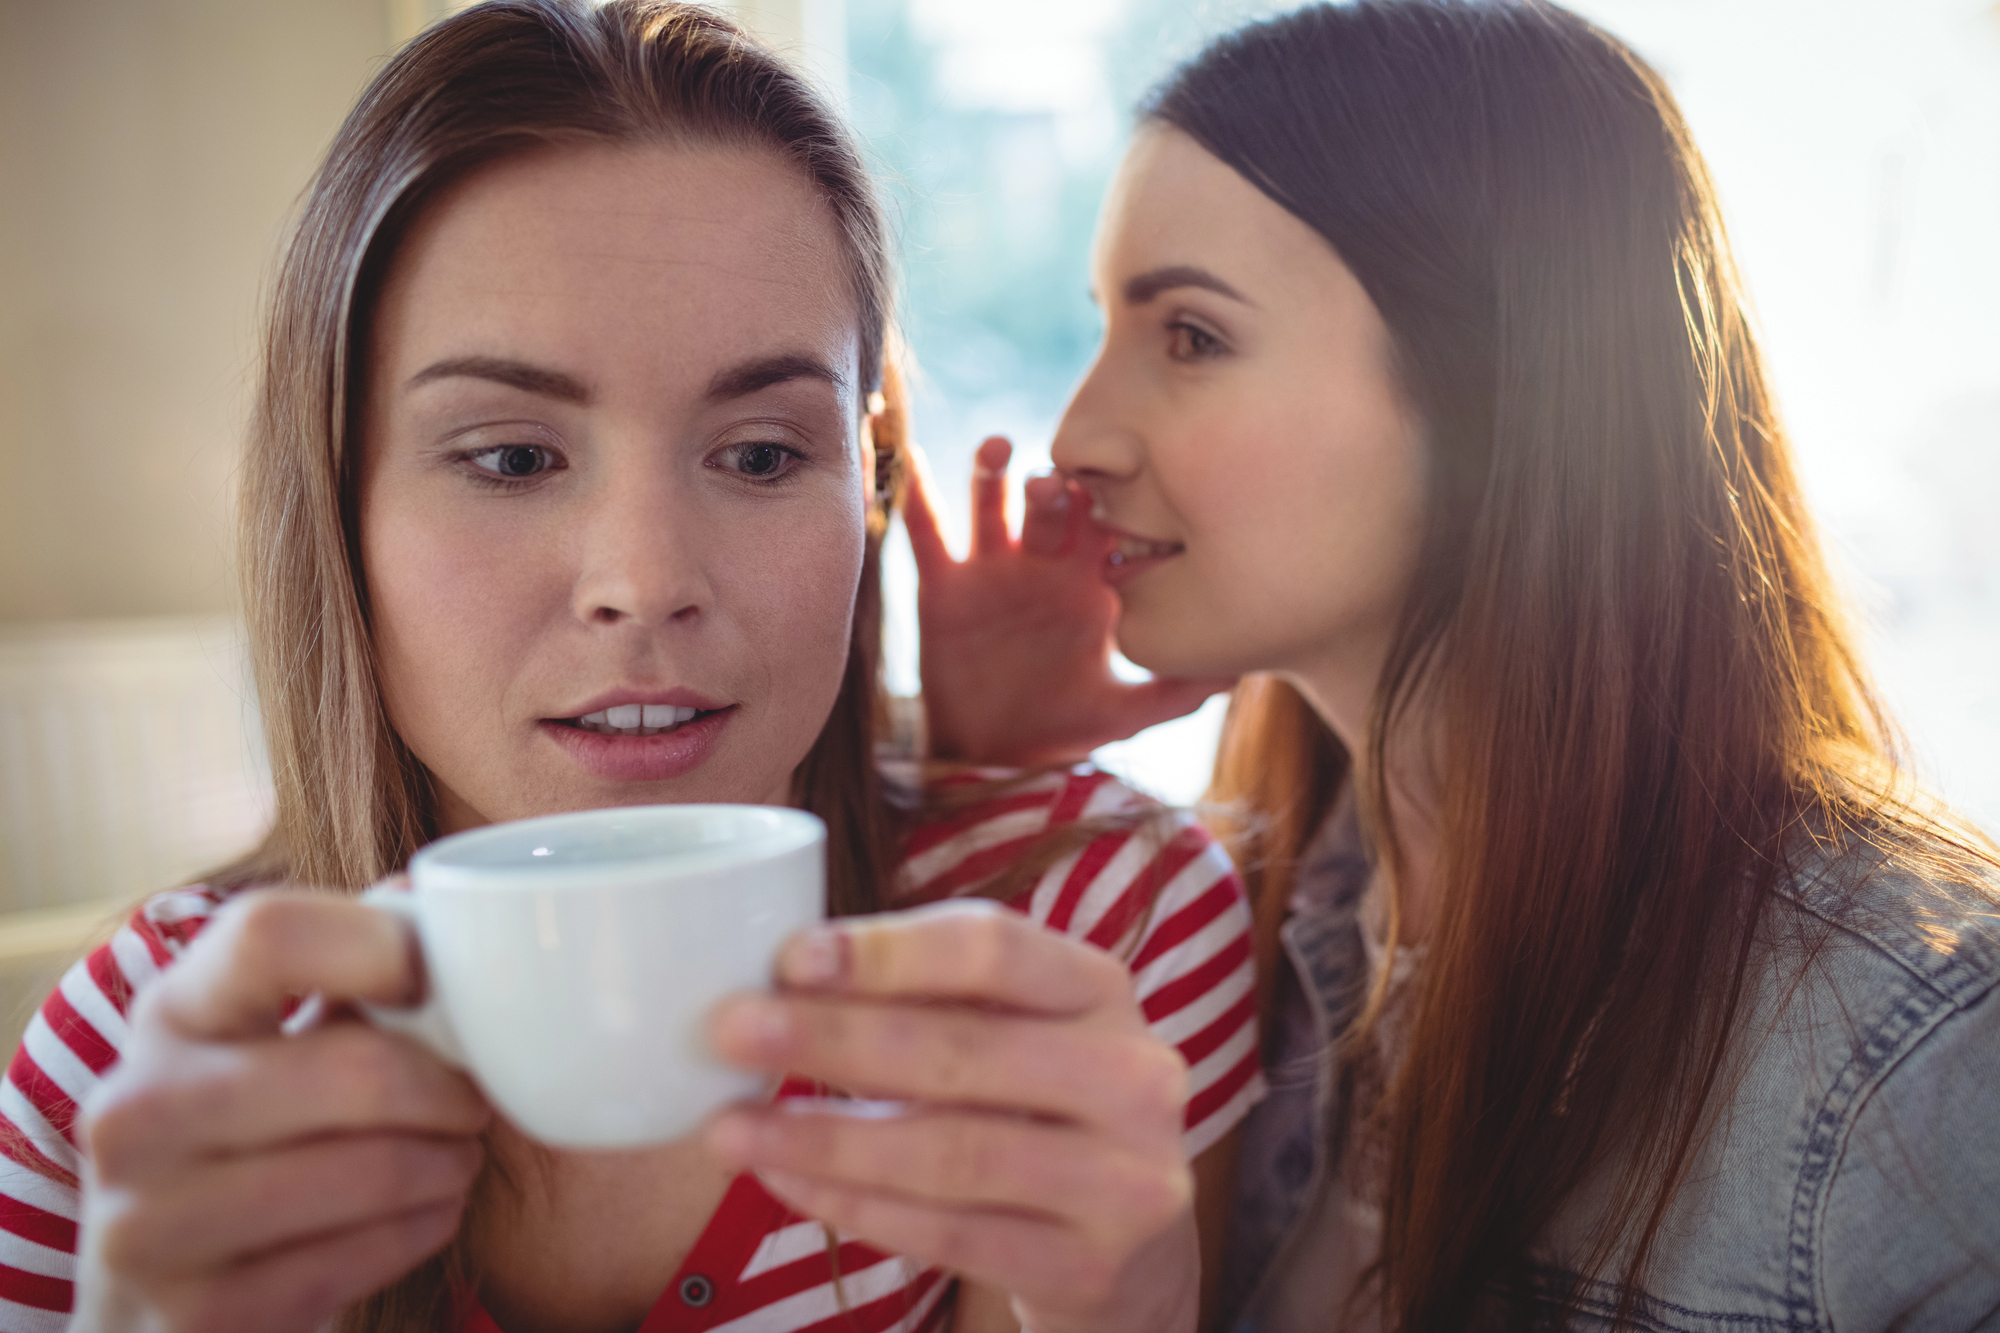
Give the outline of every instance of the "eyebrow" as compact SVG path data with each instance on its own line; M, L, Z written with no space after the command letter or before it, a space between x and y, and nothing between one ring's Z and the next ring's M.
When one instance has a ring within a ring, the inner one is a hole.
M579 380L562 372L504 358L474 356L449 359L437 362L416 373L406 383L406 389L413 389L427 383L449 378L465 377L490 381L530 393L574 404L586 404L591 396L589 388Z
M1254 307L1254 303L1221 278L1204 269L1189 265L1178 265L1160 268L1131 278L1124 286L1124 298L1129 305L1144 305L1165 291L1183 287L1201 288Z
M446 359L433 364L413 375L405 385L409 390L438 380L461 377L485 380L568 403L587 404L592 396L587 384L565 373L505 358L477 356ZM752 360L719 372L707 384L703 394L709 401L724 401L743 397L775 385L799 379L817 379L841 390L848 381L819 358L804 354L790 353Z
M705 390L705 397L713 403L744 397L775 385L801 379L819 380L839 390L847 388L847 379L822 360L808 354L788 353L748 361L720 372L711 379Z

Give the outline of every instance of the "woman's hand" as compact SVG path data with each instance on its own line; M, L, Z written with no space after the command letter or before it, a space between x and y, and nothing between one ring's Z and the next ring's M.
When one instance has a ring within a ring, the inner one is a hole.
M1012 449L1004 438L992 437L979 448L972 491L972 536L968 559L956 562L948 552L918 468L912 471L903 511L918 569L921 667L931 753L939 758L1014 765L1071 762L1100 745L1190 712L1211 695L1232 685L1228 679L1121 681L1111 672L1112 633L1119 609L1117 598L1100 574L1111 543L1089 517L1088 495L1059 476L1030 477L1024 488L1026 511L1018 540L1011 536L1006 509L1005 469Z
M312 994L385 1003L409 1003L422 985L410 943L395 920L334 895L275 890L247 893L224 907L177 962L137 1000L122 1060L85 1107L80 1140L86 1151L80 1260L73 1330L312 1330L342 1307L385 1286L450 1240L480 1164L479 1134L491 1115L472 1083L411 1043L356 1021L333 1021L289 1037L280 1031L288 998Z
M708 1128L709 1147L750 1170L790 1206L884 1249L945 1267L1012 1294L1014 1313L1031 1333L1178 1333L1197 1324L1201 1265L1192 1208L1192 1179L1181 1148L1187 1070L1177 1053L1153 1036L1136 1004L1129 975L1117 959L990 903L965 901L833 923L794 938L780 955L780 994L736 997L717 1009L710 1033L723 1057L745 1067L804 1075L856 1096L910 1103L901 1114L883 1117L770 1106L739 1106L722 1113Z

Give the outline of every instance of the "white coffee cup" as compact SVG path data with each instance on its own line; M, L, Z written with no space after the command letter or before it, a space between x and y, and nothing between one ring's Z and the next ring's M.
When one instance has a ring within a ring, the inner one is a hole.
M411 1009L366 1006L372 1022L417 1037L446 1061L469 1070L492 1102L527 1134L559 1147L619 1148L666 1141L689 1133L714 1107L760 1093L767 1080L720 1064L703 1037L704 1016L725 993L769 985L775 952L785 936L825 916L825 826L809 813L777 807L696 804L605 809L522 820L443 838L410 859L411 891L378 886L361 901L407 920L421 946L428 986L425 1001Z

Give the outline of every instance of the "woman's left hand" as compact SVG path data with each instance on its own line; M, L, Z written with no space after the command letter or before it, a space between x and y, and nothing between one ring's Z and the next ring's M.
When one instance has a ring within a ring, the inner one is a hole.
M1198 1322L1200 1273L1190 1174L1181 1146L1187 1067L1145 1024L1127 970L1114 957L988 902L959 901L903 912L840 920L793 938L780 955L778 994L733 997L715 1011L709 1033L724 1058L745 1067L814 1078L851 1095L911 1103L903 1113L883 1118L770 1105L732 1107L706 1131L712 1150L750 1170L791 1207L886 1250L944 1267L1012 1293L1015 1313L1030 1333L1180 1333Z

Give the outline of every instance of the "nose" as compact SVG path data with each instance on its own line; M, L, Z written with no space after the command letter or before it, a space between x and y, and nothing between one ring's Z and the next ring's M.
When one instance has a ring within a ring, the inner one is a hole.
M701 516L667 477L635 477L628 475L607 479L583 515L577 539L580 551L572 599L572 613L586 624L660 626L697 623L714 605L714 596L702 552L713 545L700 539Z
M1052 446L1052 461L1060 471L1093 490L1132 479L1144 468L1146 452L1143 432L1121 402L1116 368L1102 352L1077 388L1060 422Z

